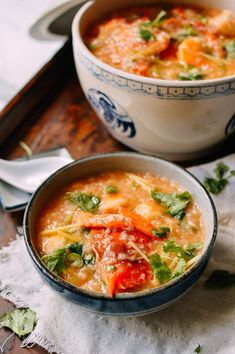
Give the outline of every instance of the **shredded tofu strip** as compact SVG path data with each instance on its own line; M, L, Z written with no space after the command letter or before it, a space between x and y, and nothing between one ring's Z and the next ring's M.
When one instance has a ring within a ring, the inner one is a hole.
M207 59L211 60L217 63L218 64L225 65L227 64L227 60L223 59L224 58L215 57L211 55L204 53L200 53L201 55Z
M136 252L144 259L149 263L150 262L148 258L138 247L134 242L130 241L127 243L127 244L134 249L135 249Z
M168 33L163 32L159 32L157 36L157 38L155 38L155 42L151 45L144 49L140 50L132 55L131 58L133 60L138 59L144 57L148 57L152 55L157 55L161 52L165 50L169 45L170 41L170 37Z
M187 262L186 267L187 268L188 268L197 261L200 257L201 253L199 253L199 254Z
M69 233L70 229L78 229L82 226L81 225L76 223L77 224L71 224L59 227L52 229L47 229L41 232L41 235L44 236L48 236L52 235L56 233L58 233L58 231L66 231L64 232L68 231Z
M175 257L174 257L172 261L168 266L172 272L176 267L178 262L178 260L179 260L177 256Z
M145 57L151 55L155 55L157 51L158 53L159 43L157 42L155 43L151 46L147 48L145 48L137 52L131 56L132 61L133 60L138 59L142 57Z
M80 241L79 240L79 236L77 234L76 236L72 234L66 233L62 231L57 231L57 235L73 241L76 242Z
M151 184L147 182L142 178L131 173L127 173L127 176L142 187L145 190L149 193L151 193L151 192L154 188L155 187Z

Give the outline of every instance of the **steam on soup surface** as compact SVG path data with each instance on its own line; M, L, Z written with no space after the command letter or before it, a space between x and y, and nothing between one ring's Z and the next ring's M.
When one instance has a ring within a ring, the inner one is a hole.
M182 189L172 181L147 173L132 174L119 171L114 171L83 179L66 186L63 190L45 205L39 217L36 230L36 246L41 257L49 269L57 274L66 281L84 289L113 296L119 293L141 291L158 287L162 284L166 283L182 274L193 265L201 251L204 240L204 234L201 213L189 192Z
M180 80L197 80L218 78L235 74L235 17L230 11L205 7L163 4L159 4L155 6L127 8L120 12L114 13L100 23L95 25L85 36L85 42L95 56L104 62L124 71L139 75L161 79Z

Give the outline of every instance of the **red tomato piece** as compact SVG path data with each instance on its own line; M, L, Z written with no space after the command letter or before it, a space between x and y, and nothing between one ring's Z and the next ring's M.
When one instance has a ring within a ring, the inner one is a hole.
M165 60L173 59L177 57L178 45L172 42L171 42L169 46L163 51L159 54L161 60L167 59Z
M141 215L127 208L121 207L119 209L119 213L124 216L131 219L133 226L139 231L149 236L154 238L154 236L152 232L153 228L153 227L150 221Z
M109 295L112 296L120 292L124 292L125 291L144 284L152 278L152 274L150 266L145 260L140 260L134 262L124 261L118 262L120 263L115 264L115 271L111 272L106 271L107 286Z
M106 233L105 229L92 229L90 233L90 246L94 248L95 248L101 259L103 256L105 252L106 254L106 259L108 254L107 250L114 255L113 256L112 258L117 258L118 254L120 253L127 252L128 247L127 245L127 241L121 240L120 239L120 232L108 230L110 231Z
M128 235L132 235L135 236L135 241L133 241L144 253L148 254L149 252L153 252L156 247L156 239L157 241L161 241L163 240L155 236L153 240L153 238L148 236L137 230L135 230L133 231L128 233ZM143 247L143 248L141 247L142 245Z
M131 240L147 255L151 252L153 252L156 247L156 241L163 241L155 237L150 237L137 230L129 231L126 232L126 236L124 239L122 236L122 230L109 230L108 232L104 229L92 229L90 233L90 247L94 248L99 255L100 259L105 258L106 262L109 258L111 263L120 259L119 256L121 254L128 260L132 261L140 257L137 252L135 257L134 255L127 252L134 249L127 243Z

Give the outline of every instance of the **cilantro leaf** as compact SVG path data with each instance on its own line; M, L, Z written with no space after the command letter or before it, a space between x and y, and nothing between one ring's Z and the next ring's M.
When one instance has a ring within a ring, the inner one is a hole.
M158 237L159 238L165 238L167 237L167 233L171 232L170 231L170 228L169 227L161 226L163 227L159 227L159 229L154 228L152 231L153 235Z
M204 15L201 16L201 21L204 25L208 24L208 18Z
M69 245L68 249L73 253L75 253L81 256L83 251L83 245L77 242L74 243L70 245Z
M9 328L16 334L21 338L22 338L30 334L33 330L36 324L36 313L29 308L18 308L14 310L9 312L8 312L0 317L0 328L5 327Z
M197 353L201 353L201 345L200 344L195 348L194 352Z
M52 255L47 255L42 258L50 271L59 274L65 270L66 268L66 257L69 253L73 253L77 254L81 256L82 254L83 246L77 242L74 243L66 246L62 248L60 248L54 251Z
M235 58L235 40L233 40L229 42L224 45L224 49L225 49L227 54L227 58L231 58L231 59Z
M146 41L149 41L153 36L153 34L148 30L144 29L141 27L139 31L140 33L141 38Z
M211 178L207 178L209 177L205 178L203 183L207 190L211 193L217 195L225 188L228 183L228 180L226 179L222 179L218 180Z
M94 265L96 261L96 256L92 254L83 254L83 245L77 242L73 243L65 246L54 251L52 255L47 255L42 258L49 270L59 275L59 274L65 270L68 265L75 267L81 268L82 266L86 266L90 264Z
M222 270L218 269L219 270L214 270L204 284L205 287L209 289L222 289L228 287L235 286L235 274L231 273L230 272L226 270Z
M151 192L151 196L154 200L159 201L161 205L167 209L167 213L181 221L182 221L185 215L185 210L188 204L192 201L192 197L190 193L186 191L180 194L168 194L160 192L153 191Z
M197 33L192 25L185 25L184 28L184 35L187 36L196 36L197 34Z
M203 183L207 190L211 193L217 195L225 188L228 183L228 181L231 177L235 176L235 171L231 170L229 175L227 174L229 171L229 167L222 162L218 162L214 170L215 176L215 178L211 178L207 177L204 179Z
M178 77L179 80L184 81L189 81L202 80L204 77L204 75L200 73L198 69L194 68L190 69L189 71L185 72L181 72Z
M172 252L176 254L179 258L183 258L184 260L188 260L194 258L196 254L195 254L197 250L198 250L201 248L201 244L193 244L186 246L188 247L183 247L179 245L176 244L174 240L168 240L163 247L164 252L168 253Z
M66 199L77 206L79 208L84 211L91 212L93 213L94 212L99 208L100 203L100 199L99 197L94 195L91 193L87 194L79 191L74 191L76 192L70 192L66 193Z
M167 12L163 10L161 11L160 11L156 18L151 22L151 24L153 27L157 27L157 26L161 25L161 24L165 19L167 15Z
M152 21L148 21L141 24L139 28L139 32L142 39L146 41L148 41L152 38L155 39L155 35L148 29L146 28L157 27L161 25L161 24L164 20L167 14L164 10L160 11L156 18Z
M186 265L186 261L182 258L180 258L177 263L176 267L173 272L172 274L172 278L175 278L179 276L185 272Z
M116 186L112 185L107 185L109 186L106 186L105 190L106 194L113 194L118 192L118 188Z
M157 253L155 253L151 255L149 259L151 268L152 268L154 276L160 283L164 283L169 280L171 279L171 271L165 262L162 261L160 255Z
M52 255L45 256L42 258L45 263L50 271L59 274L64 271L65 267L66 269L65 259L67 252L67 247L63 247L65 248L61 248L54 251Z
M216 166L215 170L214 171L217 178L218 179L222 179L226 173L227 172L229 171L229 167L222 162L219 162Z

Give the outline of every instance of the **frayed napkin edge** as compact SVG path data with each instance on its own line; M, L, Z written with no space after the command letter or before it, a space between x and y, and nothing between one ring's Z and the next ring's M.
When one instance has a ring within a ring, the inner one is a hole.
M37 323L37 324L35 328L28 337L23 340L21 344L21 347L31 348L32 347L36 344L48 351L48 353L52 354L56 352L58 354L62 354L62 352L58 350L53 341L49 340L44 334L42 334L38 327L39 322L38 318ZM10 287L2 282L0 282L0 296L14 304L17 307L29 307L25 302L12 291Z

